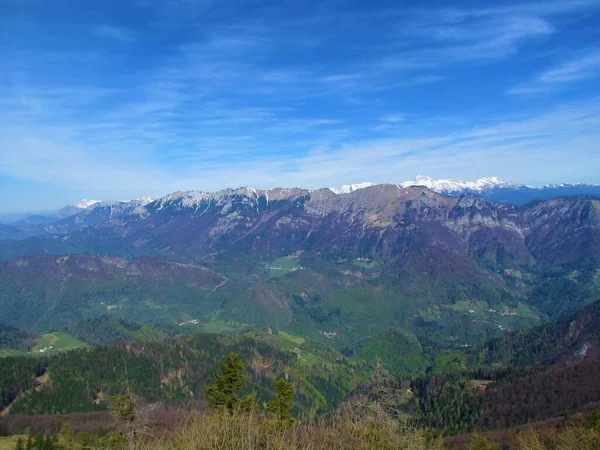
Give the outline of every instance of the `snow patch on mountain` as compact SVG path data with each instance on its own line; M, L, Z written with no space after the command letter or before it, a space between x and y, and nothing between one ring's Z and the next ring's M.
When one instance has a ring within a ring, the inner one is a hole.
M110 219L124 216L136 212L137 209L141 208L155 200L149 197L144 197L133 200L125 201L99 201L94 203L80 212L75 219L77 221L84 221L86 217L87 217L99 214L107 214Z
M194 208L196 213L201 209L205 211L211 206L218 207L224 212L228 211L234 201L240 204L245 204L257 209L259 196L265 191L258 191L251 187L241 187L236 189L229 188L215 192L194 191L179 191L160 198L153 202L150 207L155 211L159 211L167 208L171 209L180 210Z
M406 188L413 186L424 186L436 192L447 193L470 191L481 192L489 189L510 187L515 186L496 177L486 177L471 181L448 179L434 179L430 177L418 175L415 180L403 182L401 186Z
M99 200L94 200L82 199L82 200L74 204L73 206L79 209L85 209L97 203L102 202Z
M362 189L376 185L374 184L376 183L368 182L363 182L363 183L344 185L340 188L330 188L330 190L336 194L347 194L353 192L357 190Z

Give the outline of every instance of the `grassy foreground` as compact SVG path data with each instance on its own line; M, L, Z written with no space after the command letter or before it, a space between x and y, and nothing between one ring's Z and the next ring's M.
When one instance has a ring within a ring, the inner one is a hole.
M358 416L342 413L309 425L298 423L287 425L259 414L241 414L232 416L224 414L196 413L189 416L179 428L161 438L153 438L140 443L139 450L227 450L231 449L252 450L438 450L446 449L487 450L511 449L518 450L600 450L600 427L593 425L566 426L538 431L531 429L515 435L510 441L501 446L475 434L466 445L452 445L449 441L433 440L423 431L405 425L400 421L374 414Z
M565 425L539 430L526 428L506 440L502 444L491 442L482 436L475 434L460 442L433 440L424 432L406 425L402 420L383 417L375 411L370 411L365 414L350 414L346 411L311 423L287 422L268 417L258 412L230 414L220 412L190 413L182 422L161 435L157 435L151 420L137 423L134 441L129 439L132 429L125 426L118 433L96 435L88 433L74 434L67 429L54 436L51 445L41 446L32 445L32 450L200 450L345 450L501 450L600 450L600 428L597 422ZM0 450L11 450L24 447L16 446L18 436L0 437ZM24 443L28 437L22 437Z
M551 430L540 433L536 432L528 433L516 436L514 448L518 450L595 450L600 449L600 428L590 428L578 427L576 428L570 428Z
M440 442L431 442L423 432L402 426L399 421L381 420L377 417L364 417L360 420L355 420L349 415L337 415L321 422L309 425L297 423L288 424L253 413L231 415L219 413L197 413L189 416L179 429L159 439L154 439L140 443L140 450L225 450L233 449L256 450L262 449L277 450L341 450L349 449L374 450L419 450L443 448Z
M16 446L19 436L5 436L7 437L2 436L4 437L0 437L0 450L14 450Z

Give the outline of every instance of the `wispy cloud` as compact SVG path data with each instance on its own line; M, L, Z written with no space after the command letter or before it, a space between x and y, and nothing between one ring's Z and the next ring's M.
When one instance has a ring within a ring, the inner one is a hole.
M44 20L48 10L23 28L0 16L0 30L22 30L18 40L0 39L0 133L0 190L5 195L11 188L2 178L24 180L91 197L114 198L161 194L178 189L214 189L230 185L248 184L264 187L295 184L310 187L365 181L401 181L418 173L459 177L494 173L504 177L511 169L525 181L536 182L521 168L547 153L588 178L595 163L581 164L560 154L566 148L589 160L599 113L587 104L552 102L561 113L540 115L540 108L516 97L505 97L506 80L497 74L510 73L524 54L538 75L528 83L514 87L510 93L545 90L591 79L598 74L600 54L595 50L544 71L534 57L540 49L553 54L546 44L561 37L566 23L600 10L600 1L549 1L428 9L373 6L357 8L336 2L293 3L283 8L261 3L250 13L234 2L126 0L97 16L81 10L81 23ZM546 163L540 177L557 177L559 168ZM51 28L52 40L40 40L39 23ZM518 102L519 117L502 103Z
M22 138L17 136L2 143L13 150L10 156L2 159L0 170L11 175L42 181L60 182L66 186L85 186L83 192L105 197L159 195L180 189L196 189L213 190L229 186L250 185L263 188L294 185L314 187L368 179L378 182L400 182L422 172L436 176L475 176L485 173L532 183L547 181L575 181L594 178L600 169L600 160L593 157L600 134L600 110L598 98L587 102L564 105L552 112L516 120L473 126L452 133L432 135L427 138L401 138L349 141L343 138L328 145L313 145L313 150L304 153L278 154L272 149L267 155L259 152L252 156L246 153L243 158L228 158L226 153L219 152L206 160L199 158L187 158L185 167L163 165L161 159L151 158L144 148L126 153L107 149L103 145L81 147L75 134L66 137L58 130L47 130L38 137ZM253 148L256 143L251 135L234 137L227 135L218 144L216 136L209 147L235 143L237 147ZM538 175L530 169L537 166L544 160L544 173Z
M574 59L568 60L561 64L537 75L533 81L513 87L506 92L510 94L535 94L548 92L562 87L567 84L590 79L600 77L600 50L596 49Z

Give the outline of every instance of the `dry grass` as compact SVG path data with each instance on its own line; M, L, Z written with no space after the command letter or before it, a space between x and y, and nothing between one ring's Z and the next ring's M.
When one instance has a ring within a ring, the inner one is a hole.
M600 450L600 429L586 428L581 427L577 428L573 428L547 430L542 433L534 432L524 433L515 437L514 448L517 450Z
M19 439L19 436L8 436L6 437L0 437L0 450L14 450L18 439ZM26 440L26 436L22 436L23 439Z
M320 423L286 425L258 414L240 414L232 416L224 414L196 413L190 415L180 428L161 439L148 441L140 446L141 450L227 450L235 449L246 450L342 450L360 449L365 450L409 450L442 449L441 444L428 442L424 434L416 430L400 426L400 422L391 420L380 420L374 417L366 417L359 421L354 420L349 416L338 415Z

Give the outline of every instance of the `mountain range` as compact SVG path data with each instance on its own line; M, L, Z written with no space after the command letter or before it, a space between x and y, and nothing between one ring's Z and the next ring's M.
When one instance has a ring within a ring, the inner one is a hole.
M423 186L373 185L338 194L328 190L230 188L213 194L196 191L174 193L159 199L127 202L99 202L74 215L46 225L20 229L30 236L1 241L0 322L41 332L106 313L121 317L174 325L191 322L206 330L231 330L254 326L274 326L329 344L350 354L369 347L369 339L378 340L386 329L394 327L408 344L414 338L425 355L428 346L454 348L475 345L512 330L571 313L597 298L600 292L600 199L592 197L566 197L519 206L499 203L469 194L455 196L441 195Z
M424 176L419 176L413 181L408 181L400 184L404 187L415 186L424 186L438 193L453 196L459 196L467 194L477 195L493 201L521 206L534 201L543 201L561 197L576 196L600 196L600 184L590 184L580 183L574 184L566 183L535 186L507 182L495 177L480 178L474 181L467 181L447 179L434 179Z
M404 182L397 185L402 187L423 186L437 193L452 196L472 195L479 196L493 201L521 206L534 201L542 201L562 197L587 195L596 196L600 195L600 185L580 183L574 184L565 183L557 184L549 184L541 186L534 186L507 182L495 177L486 177L471 181L448 179L434 179L430 177L419 175L413 180ZM331 188L332 191L339 194L352 192L356 190L376 185L370 181L356 184L345 185L340 188Z
M13 216L12 220L7 220L6 223L16 227L36 225L42 225L54 222L69 216L74 215L99 202L98 200L92 200L84 199L74 204L65 206L59 210L42 212L34 214L24 214L17 218Z
M497 202L521 205L538 200L547 200L560 197L568 196L589 195L596 196L600 195L600 184L588 184L582 183L572 184L566 183L535 186L507 182L495 177L486 177L471 181L448 179L435 179L430 177L419 175L414 180L402 182L398 186L406 187L417 186L423 186L435 192L446 195L457 196L466 194L477 195ZM111 204L128 203L128 201L110 202L84 199L74 204L66 206L56 211L49 211L32 214L22 214L0 215L0 224L9 225L17 228L49 224L78 213L97 204ZM329 188L335 193L340 194L349 193L356 190L376 185L370 181L361 183L345 185L339 188ZM150 203L153 198L142 198L132 201Z

